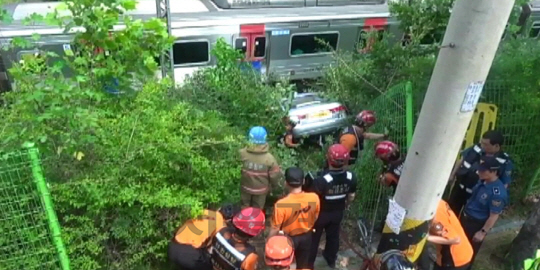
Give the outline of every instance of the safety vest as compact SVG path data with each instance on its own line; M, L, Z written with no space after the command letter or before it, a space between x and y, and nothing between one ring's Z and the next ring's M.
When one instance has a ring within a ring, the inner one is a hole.
M255 248L245 242L246 249L242 251L237 250L235 247L235 242L231 236L234 230L233 228L222 228L214 237L212 245L212 253L210 259L214 270L240 270L243 262L247 257L251 253L255 252ZM226 233L228 236L227 238Z
M352 189L352 184L353 176L352 172L346 171L339 174L335 174L325 173L322 177L326 182L328 187L322 197L321 204L321 210L344 210L347 194L354 192Z
M472 193L472 187L477 183L478 177L476 173L479 163L480 159L483 155L482 154L482 150L480 144L477 144L472 147L472 151L468 151L468 153L463 157L463 161L460 166L457 172L456 176L464 176L468 174L472 176L470 180L465 183L460 183L460 187L466 189L468 193ZM501 166L508 162L509 158L508 154L504 152L498 152L496 155L496 159L501 165ZM502 170L499 170L498 174L500 178Z
M338 138L336 143L339 143L339 139L344 135L349 134L354 135L356 139L356 144L354 148L350 151L350 156L349 165L355 164L356 161L358 157L360 150L361 152L364 148L364 138L362 134L357 133L355 128L351 125L343 129Z

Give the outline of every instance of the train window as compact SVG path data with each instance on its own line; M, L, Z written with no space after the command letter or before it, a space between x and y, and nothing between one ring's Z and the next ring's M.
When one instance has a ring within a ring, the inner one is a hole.
M266 48L266 37L256 37L254 40L255 44L254 45L254 57L263 57L265 56Z
M173 45L173 57L174 65L179 65L196 64L205 63L209 62L210 58L209 52L210 48L208 41L190 41L188 42L178 42Z
M303 34L299 34L293 35L291 39L290 54L292 56L304 55L315 54L321 54L328 53L337 48L339 33L325 33Z
M540 36L540 22L534 22L530 30L529 37L534 38L539 38Z
M247 38L243 38L237 38L235 41L235 49L241 51L244 56L247 51Z

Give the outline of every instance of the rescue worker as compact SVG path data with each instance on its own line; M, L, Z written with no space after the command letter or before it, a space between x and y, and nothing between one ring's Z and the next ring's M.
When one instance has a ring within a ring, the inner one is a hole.
M404 254L399 250L389 250L378 256L375 264L376 268L375 270L413 270L417 269L414 263L410 262Z
M464 230L473 248L474 253L472 261L473 261L478 252L487 233L492 229L506 205L508 201L508 194L504 184L498 177L501 166L501 162L494 156L483 156L480 160L478 167L478 173L481 180L477 185L473 187L471 196L464 208L463 213L460 220Z
M269 234L269 237L276 235L281 231L285 234L290 237L294 245L296 264L296 268L309 268L309 260L310 256L313 230L314 226L320 211L320 200L317 194L310 192L303 192L302 187L304 180L304 174L303 170L297 167L290 167L285 172L286 187L289 194L275 203L272 221L272 227Z
M339 249L339 232L345 209L351 204L354 199L357 186L357 179L354 173L345 169L349 159L349 150L344 146L340 144L335 144L329 147L326 157L329 168L318 175L313 182L313 189L319 195L321 203L321 211L315 225L310 255L310 268L313 268L315 259L317 255L320 239L323 231L326 231L326 243L323 255L329 267L334 267L337 259L337 253Z
M375 153L376 157L380 159L383 163L383 168L379 178L380 183L388 187L392 187L394 192L395 192L402 170L405 159L406 156L400 153L398 145L391 141L382 141L375 144Z
M296 148L300 146L301 145L301 141L300 140L295 138L293 134L293 130L296 125L297 124L288 117L285 117L284 120L286 128L286 132L281 136L281 140L280 140L282 144L289 148Z
M448 202L453 211L459 216L463 207L472 194L472 188L477 184L479 179L476 171L481 157L486 156L495 157L500 164L498 174L499 179L507 187L511 180L511 176L513 164L508 154L502 151L502 147L504 138L501 132L492 130L483 134L480 144L477 144L467 149L462 152L462 157L455 166L451 174L449 183L453 183L455 179L454 187L452 189Z
M464 231L459 220L446 201L440 200L434 217L431 224L427 241L434 243L437 249L437 260L434 265L434 270L466 270L470 265L473 254L473 250L471 244Z
M265 264L270 267L271 270L291 270L291 265L295 257L295 250L293 246L293 241L288 237L284 235L276 235L269 238L265 246ZM296 269L299 270L309 270L307 269L302 269L297 266Z
M241 200L243 208L251 206L264 209L266 201L266 197L272 190L277 188L279 181L284 177L277 162L273 155L269 153L269 146L266 141L267 133L265 127L255 126L249 132L249 141L250 145L240 150L240 157L243 164L241 174Z
M387 187L391 187L395 193L402 171L406 155L401 153L397 144L391 141L386 140L375 143L375 156L383 162L383 165L379 180L381 184ZM430 253L428 248L424 248L416 263L421 269L428 269L434 264L430 257ZM382 219L379 228L375 228L378 232L382 232L386 221Z
M234 215L240 211L240 207L232 204L224 204L216 211L206 209L200 217L188 221L178 229L168 247L168 256L169 260L175 267L175 269L198 269L203 268L207 260L206 254L203 250L208 246L210 238L214 236L216 232L227 226L227 223L232 219Z
M336 143L339 143L343 145L350 151L349 156L350 156L349 160L348 165L354 165L359 157L359 152L363 150L364 146L364 139L372 139L376 140L383 139L387 138L387 134L368 133L367 129L372 126L376 123L376 119L374 111L363 110L356 116L354 124L346 127L339 133L338 138Z
M261 209L257 208L249 207L244 209L239 213L233 217L232 224L233 226L220 229L211 240L210 247L210 259L211 269L218 270L253 270L257 269L258 256L255 249L248 241L265 230L265 216Z

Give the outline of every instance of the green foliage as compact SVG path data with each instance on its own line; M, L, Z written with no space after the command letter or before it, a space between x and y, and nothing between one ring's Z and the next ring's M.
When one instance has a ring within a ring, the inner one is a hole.
M244 138L219 112L202 110L191 104L170 99L165 93L168 86L167 82L156 82L153 75L158 67L153 59L172 43L163 23L157 20L137 21L123 14L122 9L134 9L133 1L109 1L100 7L89 1L73 1L64 4L72 15L66 16L59 12L43 17L34 14L30 21L57 24L66 29L82 25L88 31L73 35L72 53L59 55L41 50L40 54L25 56L23 62L15 65L9 72L16 82L16 90L1 96L6 105L0 109L2 121L1 140L3 150L17 148L25 141L36 141L45 159L45 168L71 260L73 269L132 269L164 260L168 240L181 221L197 214L209 204L238 198L239 167L236 161L237 152ZM41 49L33 42L40 37L36 35L32 38L14 40L13 50L21 47ZM119 80L115 91L105 91L104 86L115 78ZM120 21L124 23L125 29L108 33L108 29Z
M239 168L234 162L241 137L215 113L199 111L188 104L168 101L165 94L166 88L149 82L136 98L126 101L116 114L100 120L100 128L96 130L97 142L81 161L73 161L75 171L63 171L73 175L69 181L52 186L60 213L78 213L68 215L63 225L69 241L70 254L79 269L101 269L107 265L106 269L126 269L164 258L166 244L174 229L184 219L192 216L211 203L220 202L225 198L238 197L235 183L239 176ZM95 268L81 268L90 261L94 262Z
M184 220L199 213L203 207L224 201L238 201L238 182L240 170L236 151L244 145L245 135L251 126L262 125L273 135L281 132L282 100L290 96L292 88L286 84L271 85L264 83L264 77L255 72L242 61L240 54L221 40L214 44L212 53L217 59L217 66L200 70L169 96L169 82L157 82L153 75L157 68L155 58L172 44L163 22L158 20L136 21L122 12L134 8L134 1L111 0L98 7L93 1L77 0L64 4L58 12L45 16L33 15L25 22L54 24L66 29L82 26L88 31L73 35L73 53L65 56L43 51L37 56L26 56L23 63L17 64L10 71L18 89L2 96L4 107L0 108L0 142L3 149L17 148L25 141L37 142L45 159L45 170L60 218L73 269L137 269L164 261L167 243L176 227ZM435 62L435 47L421 47L418 40L441 29L448 15L449 0L431 0L424 4L414 2L412 6L393 6L405 28L412 33L412 42L408 46L392 43L386 38L374 44L369 54L337 55L337 63L328 70L322 82L325 93L343 102L354 111L366 108L387 108L378 110L380 122L374 131L393 126L392 138L403 144L403 100L397 90L388 92L392 86L406 80L413 81L419 94L416 102L420 103ZM510 127L518 122L523 126L540 119L535 112L540 112L538 90L539 47L522 39L504 45L496 59L489 78L514 82L501 100L518 104L502 113L498 125ZM271 150L283 168L299 164L306 170L316 170L323 162L323 151L310 149L288 149L277 145L272 135ZM370 161L356 166L361 178L372 182L379 165ZM39 49L39 34L31 37L14 39L13 46ZM540 141L536 133L513 133L511 141ZM119 80L115 91L103 90L115 79ZM125 29L109 32L119 22L123 22ZM519 161L531 158L511 153ZM71 11L68 17L61 9ZM522 115L518 120L510 115ZM427 9L430 2L435 9Z
M455 0L425 0L423 1L398 1L390 3L390 9L391 13L397 16L400 22L400 29L409 35L410 40L414 43L418 43L429 44L435 41L435 43L441 42L448 22L450 17L450 11Z
M369 53L362 54L354 53L353 55L343 54L336 54L335 56L337 63L326 70L322 80L323 92L345 103L350 110L357 111L364 109L369 106L373 99L386 93L392 86L406 80L411 80L416 78L423 79L430 76L435 62L435 58L433 53L417 44L410 44L402 47L401 42L396 43L391 36L385 35L382 40L374 43L371 47Z
M395 104L403 104L402 100L397 99L388 92L391 87L405 81L413 82L415 113L417 117L422 105L424 95L427 89L436 60L437 44L429 46L420 45L428 41L434 32L442 36L450 14L451 0L430 0L428 1L403 1L391 4L391 10L401 23L401 29L410 32L411 42L404 46L393 41L391 36L387 35L380 41L374 43L368 53L348 55L336 54L337 63L327 70L322 82L322 88L325 93L342 101L354 112L367 108L376 109L379 119L394 119L399 111ZM532 149L538 149L540 139L535 131L540 128L536 123L540 123L540 101L538 97L540 83L536 74L539 67L539 48L537 40L530 40L519 35L508 35L503 41L495 59L481 101L496 104L499 108L497 122L497 127L505 133L508 143L505 147L516 163L517 178L528 179L537 168L539 160ZM522 26L517 23L522 2L518 2L510 19L508 33L516 33ZM386 100L386 105L373 106L374 98ZM518 187L522 188L528 185L522 182ZM398 141L405 138L397 137ZM524 194L516 194L516 197ZM540 186L539 182L534 184Z
M219 61L216 67L200 71L171 97L167 94L168 82L156 82L153 76L157 67L153 59L171 44L163 23L157 20L137 21L123 14L122 9L133 8L132 2L108 1L105 6L97 7L86 1L65 2L58 12L45 16L32 15L26 24L41 23L55 24L67 29L82 26L88 31L74 34L71 53L61 55L41 50L35 42L40 36L13 39L13 48L34 48L40 54L27 56L9 71L16 82L16 90L1 96L6 105L0 111L2 119L2 148L15 149L24 141L38 141L41 152L46 159L44 164L73 269L135 269L165 261L167 243L175 229L184 219L196 216L204 207L225 201L238 201L238 182L240 170L236 152L243 146L248 127L264 124L273 135L281 129L281 118L285 113L280 107L280 101L290 94L291 88L287 86L272 87L263 83L260 76L244 65L238 65L239 54L220 40L212 51ZM271 140L272 151L287 167L296 164L297 152L279 147ZM119 82L115 89L104 89L114 78ZM120 20L126 29L109 32ZM66 16L62 9L68 9L72 15Z
M179 94L184 99L205 110L214 110L220 113L233 125L247 131L250 127L258 125L265 126L272 133L281 127L281 119L286 113L281 107L280 103L282 99L289 97L292 89L290 86L279 84L275 87L265 84L259 74L242 61L240 53L228 45L224 40L220 39L214 46L212 53L217 58L217 66L201 70L188 79L185 85L180 89Z

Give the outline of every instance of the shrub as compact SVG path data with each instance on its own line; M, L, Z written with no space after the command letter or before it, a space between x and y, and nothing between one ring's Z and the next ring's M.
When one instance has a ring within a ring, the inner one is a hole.
M281 119L286 113L281 107L281 100L289 97L292 92L292 87L287 84L278 83L275 87L263 82L263 77L242 60L240 53L228 45L224 40L220 38L214 46L212 53L216 58L217 66L203 69L191 77L179 91L181 98L204 110L214 110L220 113L233 125L245 131L246 135L249 128L258 125L265 126L272 135L282 128Z

